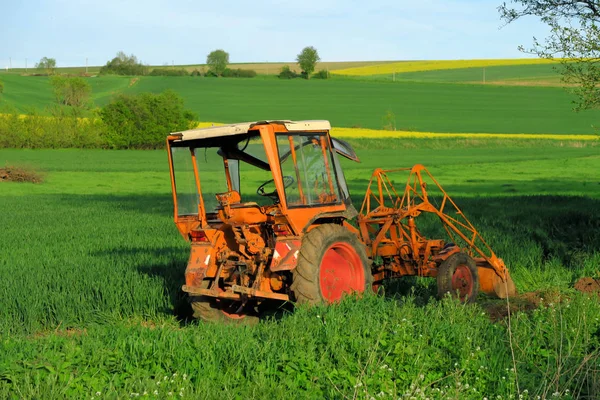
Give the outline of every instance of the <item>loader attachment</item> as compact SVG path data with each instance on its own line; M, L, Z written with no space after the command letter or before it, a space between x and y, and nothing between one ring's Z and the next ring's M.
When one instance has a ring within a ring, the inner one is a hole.
M424 166L419 164L409 168L386 170L378 169L374 171L359 215L360 234L368 249L368 254L371 258L380 257L384 260L383 270L375 274L376 279L407 275L438 277L438 286L440 282L439 272L444 270L443 263L454 254L461 252L473 260L477 271L467 273L478 278L479 291L502 298L510 297L516 294L515 286L503 261L498 257L456 204ZM448 241L427 239L418 229L415 221L421 214L432 214L438 217L448 237ZM388 174L396 172L408 173L407 183L401 195L397 192ZM458 276L451 279L453 283L457 280L457 289L465 279ZM428 193L427 183L424 178L433 185L434 193Z

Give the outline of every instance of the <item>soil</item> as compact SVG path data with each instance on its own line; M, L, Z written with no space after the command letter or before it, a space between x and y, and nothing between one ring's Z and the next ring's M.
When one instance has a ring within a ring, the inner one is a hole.
M564 298L564 294L562 294L557 291L537 291L533 292L529 292L510 298L507 306L506 300L492 299L482 305L488 314L490 319L494 322L502 320L508 316L520 312L529 312L538 308L541 304L560 303Z
M535 291L521 294L510 299L508 306L505 300L492 299L481 304L488 314L490 319L495 322L506 318L509 314L512 315L517 312L529 312L539 307L540 305L553 303L556 304L562 302L567 296L557 291ZM585 277L580 279L575 283L574 288L580 292L600 296L600 279Z
M6 181L9 182L20 182L41 183L43 180L42 176L38 173L34 171L18 167L8 166L0 169L0 182Z
M600 279L596 279L589 277L585 277L578 280L575 284L575 289L583 293L596 294L600 297Z

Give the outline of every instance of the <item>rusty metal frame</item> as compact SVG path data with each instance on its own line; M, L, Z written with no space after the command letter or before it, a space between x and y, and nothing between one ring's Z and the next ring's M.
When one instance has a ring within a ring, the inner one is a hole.
M495 277L485 271L481 272L482 290L499 292L498 285L510 279L507 268L502 260L498 258L486 241L428 170L423 166L418 164L410 168L403 168L386 170L376 169L372 174L358 218L360 237L367 246L368 257L374 258L379 256L394 260L387 267L393 276L411 275L428 276L436 276L438 266L450 255L460 250L458 247L442 252L440 248L446 242L438 240L429 240L422 236L416 227L415 220L422 213L432 213L439 218L451 242L457 243L457 236L466 244L464 251L474 258L479 268L492 268ZM402 195L397 191L388 175L396 172L409 172L408 178ZM432 182L442 195L441 204L436 206L430 202L425 176ZM410 252L410 257L405 256Z

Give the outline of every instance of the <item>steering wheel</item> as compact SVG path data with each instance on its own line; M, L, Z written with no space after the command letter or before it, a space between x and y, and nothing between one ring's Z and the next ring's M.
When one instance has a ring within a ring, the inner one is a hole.
M274 182L274 179L272 179L267 181L262 184L257 188L256 193L261 196L270 197L276 197L277 195L277 190L275 189L274 191L270 192L265 192L265 187L269 184ZM291 176L283 176L283 180L284 188L288 188L289 187L293 184L295 183L295 179Z

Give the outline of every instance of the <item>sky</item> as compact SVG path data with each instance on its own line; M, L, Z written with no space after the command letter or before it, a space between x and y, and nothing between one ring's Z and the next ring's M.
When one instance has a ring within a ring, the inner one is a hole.
M0 0L0 67L31 67L43 57L56 58L58 67L86 65L103 65L120 51L137 56L143 63L151 65L205 63L207 54L216 49L223 49L230 54L230 62L292 62L304 46L314 46L323 61L417 60L531 57L518 51L518 45L531 45L533 37L544 38L549 30L536 19L520 20L504 27L496 7L505 0L252 0L195 1L187 0L55 0L41 1L19 0Z

